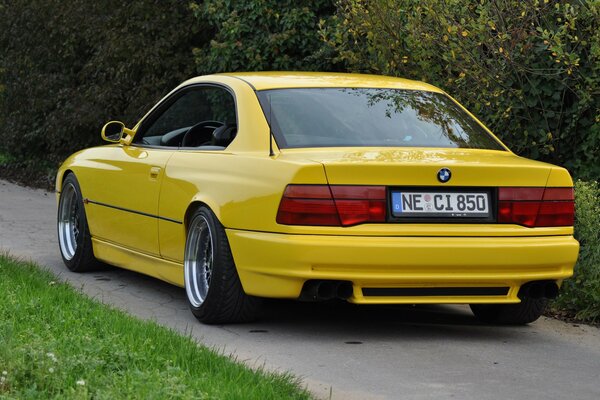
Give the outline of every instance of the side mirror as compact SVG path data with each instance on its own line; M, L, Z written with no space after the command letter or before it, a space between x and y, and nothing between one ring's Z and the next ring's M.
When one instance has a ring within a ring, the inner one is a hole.
M102 129L101 134L102 139L108 142L113 143L122 143L127 144L131 143L133 136L134 132L131 130L126 128L122 122L118 121L111 121L106 123Z
M123 135L124 131L124 127L125 127L123 123L118 121L111 121L106 123L102 129L101 133L102 139L108 142L115 143L119 143Z

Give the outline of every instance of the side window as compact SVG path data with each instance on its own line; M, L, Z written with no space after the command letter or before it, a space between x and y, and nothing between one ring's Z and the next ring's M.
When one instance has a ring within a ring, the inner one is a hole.
M230 92L222 88L213 86L187 88L168 105L166 109L160 110L158 116L151 116L147 125L143 122L140 135L134 140L138 143L157 146L184 147L216 146L225 147L232 141L237 131L235 103L233 96Z

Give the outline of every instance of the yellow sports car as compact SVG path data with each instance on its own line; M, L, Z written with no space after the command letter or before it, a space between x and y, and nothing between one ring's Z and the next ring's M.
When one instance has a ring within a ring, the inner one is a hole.
M578 253L578 243L573 237L574 203L572 181L566 169L516 156L477 119L443 91L426 83L380 76L350 74L284 72L219 74L194 78L174 89L130 129L115 120L104 125L102 137L113 144L83 150L66 159L57 176L59 247L66 266L73 271L88 271L103 262L152 276L185 288L192 312L203 323L224 323L254 319L261 297L317 301L337 298L360 304L466 303L483 322L521 324L533 321L541 315L548 298L556 297L562 280L571 276Z

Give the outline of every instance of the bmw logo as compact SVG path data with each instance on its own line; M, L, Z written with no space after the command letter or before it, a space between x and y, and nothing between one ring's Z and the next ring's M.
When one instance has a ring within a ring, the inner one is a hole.
M444 183L448 182L451 178L451 171L447 168L443 168L438 171L437 176L438 180L442 183Z

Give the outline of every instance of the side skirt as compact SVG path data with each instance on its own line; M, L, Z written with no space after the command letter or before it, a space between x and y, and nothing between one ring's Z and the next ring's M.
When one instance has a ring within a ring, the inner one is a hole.
M108 264L154 277L180 287L184 287L184 281L183 266L184 265L131 250L110 242L95 238L92 238L93 250L96 258Z

